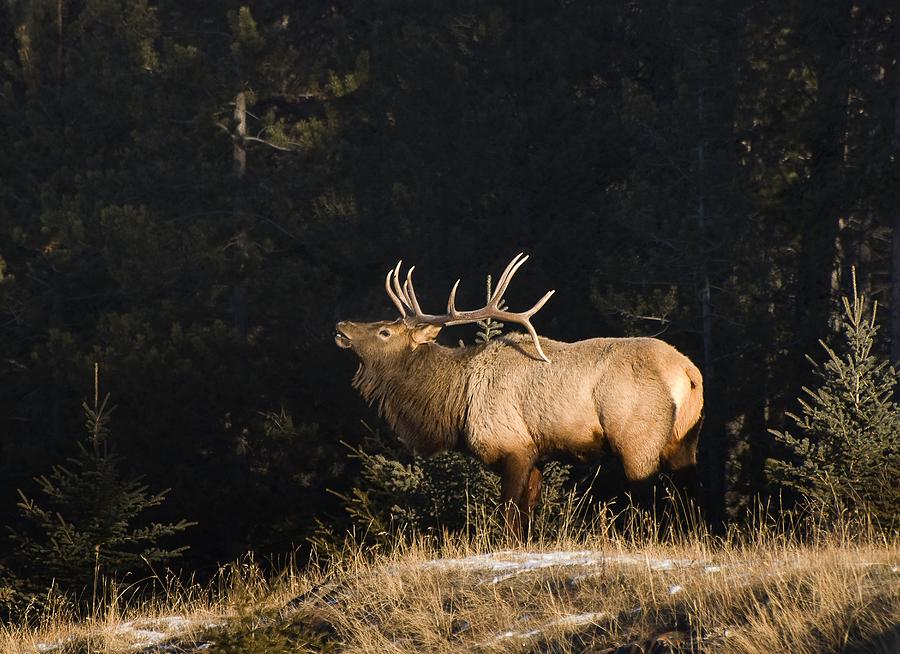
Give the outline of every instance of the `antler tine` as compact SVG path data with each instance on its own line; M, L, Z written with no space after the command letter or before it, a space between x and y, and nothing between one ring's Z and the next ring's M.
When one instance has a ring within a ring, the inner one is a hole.
M402 260L393 271L392 276L392 281L394 292L402 301L406 309L405 318L411 313L415 311L405 290L399 280L400 269Z
M395 279L402 263L402 259L394 270L388 269L385 281L385 289L390 298L400 312L401 316L405 318L408 314L405 306L400 298L391 288L391 283L392 273Z
M540 344L537 332L533 326L527 318L519 323L526 327L533 340L537 352L540 358L547 363L551 363L550 359L545 354ZM546 296L547 298L552 292Z
M489 305L494 306L499 306L499 303L510 281L520 267L528 260L529 256L520 252L507 266L498 281L496 288L489 301Z
M530 318L539 311L555 292L555 290L548 291L533 307L526 311L518 313L500 309L500 302L511 280L520 267L526 262L529 257L523 253L519 253L510 262L501 275L496 288L486 306L480 309L469 311L458 311L455 306L455 295L459 282L453 286L448 304L448 314L440 318L443 324L450 325L456 325L491 318L504 322L512 322L523 325L531 336L539 358L546 362L551 363L541 346L537 332L531 323Z
M458 314L455 303L455 299L457 290L461 280L457 279L452 288L448 299L447 310L448 315L452 317Z
M555 292L555 289L554 289L547 292L532 308L522 314L529 318L539 311Z
M409 270L407 276L404 286L407 298L410 302L413 309L417 315L422 315L422 311L417 299L414 289L412 279L412 274L416 266L412 266Z
M530 321L531 317L540 310L555 292L555 289L549 291L530 309L526 311L517 313L506 311L494 311L491 316L507 322L514 322L525 327L532 338L537 353L542 360L550 364L551 362L542 349L536 330ZM519 265L525 261L523 259Z
M428 324L449 326L470 323L490 318L505 322L512 322L522 325L528 332L533 340L536 351L541 360L551 363L541 346L537 332L530 321L531 317L539 311L556 291L549 290L536 304L526 311L518 313L500 309L500 302L513 276L529 257L523 253L519 253L509 263L500 277L497 287L486 305L479 309L468 311L459 311L456 306L456 296L460 282L459 278L454 284L449 295L446 315L432 315L423 313L415 293L412 275L415 267L409 269L405 281L401 283L399 277L402 262L398 262L397 266L388 272L385 282L385 288L404 318L409 322L413 321L417 324Z

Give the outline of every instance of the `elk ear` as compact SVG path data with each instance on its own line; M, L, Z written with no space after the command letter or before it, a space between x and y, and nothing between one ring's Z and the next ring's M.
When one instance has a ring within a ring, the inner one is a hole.
M442 329L442 325L436 325L427 324L423 325L418 325L412 332L412 338L415 344L418 345L434 341Z

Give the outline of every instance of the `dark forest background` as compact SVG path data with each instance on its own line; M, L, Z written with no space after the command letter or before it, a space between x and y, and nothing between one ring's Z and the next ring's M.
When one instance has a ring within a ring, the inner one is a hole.
M700 454L707 510L718 519L738 515L754 495L773 493L764 463L784 448L768 429L782 429L812 371L806 359L834 329L837 300L848 293L850 266L856 266L860 290L880 303L880 354L900 361L900 9L895 2L679 0L662 1L452 2L221 2L102 0L6 0L0 14L0 523L19 529L22 497L41 496L37 477L78 456L88 434L82 402L94 407L94 363L99 364L101 393L116 407L105 424L120 476L169 493L149 514L160 522L196 521L172 543L190 546L177 565L202 570L251 550L264 555L288 552L324 524L341 529L343 495L357 484L358 464L341 441L357 446L378 421L349 385L357 361L332 343L336 320L392 318L396 312L382 289L384 273L400 259L417 266L417 285L426 310L443 308L452 281L461 276L460 307L482 302L485 279L521 250L532 256L506 295L511 308L527 308L550 287L558 292L534 320L540 334L559 339L658 334L697 361L705 376L707 412ZM473 336L463 328L444 330L447 344ZM1 534L0 561L17 546Z

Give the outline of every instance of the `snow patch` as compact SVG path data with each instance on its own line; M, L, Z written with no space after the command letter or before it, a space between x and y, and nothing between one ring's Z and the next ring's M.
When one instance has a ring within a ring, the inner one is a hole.
M563 615L548 621L537 627L520 631L510 630L494 636L489 642L497 642L511 639L526 640L540 635L548 629L555 627L577 627L592 623L609 618L609 614L604 612L586 612L584 613Z
M422 567L442 570L454 569L495 572L500 573L490 578L489 583L497 583L527 572L554 567L584 567L614 565L643 565L652 570L664 571L694 565L694 561L683 559L659 558L624 554L608 555L589 550L579 551L553 551L533 553L527 552L503 551L450 559L438 559L426 562Z
M157 630L142 628L136 626L134 621L129 621L116 626L115 633L119 636L127 637L132 643L132 648L144 648L159 644L169 637L166 632Z
M154 653L182 651L175 646L168 647L165 643L182 635L190 629L198 627L209 628L219 626L223 623L205 622L189 619L182 616L173 615L150 619L131 620L120 623L111 629L117 640L126 640L129 644L130 649L138 652L152 648ZM67 643L71 642L76 639L72 636L55 643L38 643L34 646L39 653L52 652L64 648ZM211 645L208 643L198 643L194 649L203 650Z
M578 626L596 622L602 619L609 618L609 614L604 612L586 612L577 614L563 616L553 621L551 625L560 626Z

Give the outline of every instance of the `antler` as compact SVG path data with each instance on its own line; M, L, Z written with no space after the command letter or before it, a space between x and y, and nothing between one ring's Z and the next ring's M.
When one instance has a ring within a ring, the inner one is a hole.
M414 266L409 269L405 280L402 284L399 278L402 261L392 270L388 271L385 280L385 289L405 320L410 323L444 325L448 326L471 323L490 318L505 322L513 322L524 326L532 337L536 349L541 359L550 364L549 359L542 350L537 333L529 319L538 312L556 291L551 289L529 310L518 313L500 309L500 304L511 279L529 257L520 252L509 263L500 278L495 290L485 306L479 309L468 311L461 311L456 308L455 300L460 280L456 281L451 290L445 314L435 315L423 313L415 293L412 280Z

